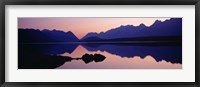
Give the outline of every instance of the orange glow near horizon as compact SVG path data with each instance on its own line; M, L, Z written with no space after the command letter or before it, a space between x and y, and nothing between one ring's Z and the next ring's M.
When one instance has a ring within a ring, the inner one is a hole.
M152 25L155 21L156 20L164 21L167 19L171 19L169 18L122 18L105 18L107 17L101 18L77 18L59 17L45 18L45 17L43 18L18 18L18 28L32 28L41 30L46 29L53 30L53 29L65 31L65 32L72 31L79 39L86 35L89 32L95 32L99 33L100 32L104 32L113 28L120 27L118 26L125 25L132 25L137 26L141 24L142 23L148 26Z

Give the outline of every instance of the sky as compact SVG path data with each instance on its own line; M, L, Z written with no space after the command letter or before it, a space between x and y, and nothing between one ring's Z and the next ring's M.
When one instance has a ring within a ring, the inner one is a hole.
M33 18L18 18L18 28L32 28L41 30L46 29L53 30L53 29L65 31L65 32L72 31L79 39L83 37L89 32L95 32L99 33L100 32L104 32L113 28L116 28L121 26L122 25L132 25L137 26L141 24L142 23L147 26L148 26L152 25L155 21L156 20L164 21L171 18L122 18L101 18L81 18L57 17L48 18L44 17L40 17L40 18L35 17Z

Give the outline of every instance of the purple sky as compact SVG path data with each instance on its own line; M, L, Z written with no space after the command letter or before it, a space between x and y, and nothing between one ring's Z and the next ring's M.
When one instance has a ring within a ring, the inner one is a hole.
M65 31L71 31L79 38L81 38L89 32L104 32L110 29L118 27L122 25L132 25L137 26L141 24L142 23L146 25L147 26L149 26L153 24L155 20L159 20L163 21L171 18L73 18L63 17L59 17L45 18L47 17L38 18L34 17L36 18L18 18L18 28L30 28L39 29L41 30L46 29L53 30L53 29Z

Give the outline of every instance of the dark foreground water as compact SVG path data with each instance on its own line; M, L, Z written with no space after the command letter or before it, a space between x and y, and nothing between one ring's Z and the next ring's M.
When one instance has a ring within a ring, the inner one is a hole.
M42 43L32 44L28 43L30 44L19 44L18 49L18 68L21 69L181 69L182 67L182 47L179 45L158 45L146 44L140 45L142 44L123 43L119 44L109 43ZM99 56L95 56L95 54L101 55Z

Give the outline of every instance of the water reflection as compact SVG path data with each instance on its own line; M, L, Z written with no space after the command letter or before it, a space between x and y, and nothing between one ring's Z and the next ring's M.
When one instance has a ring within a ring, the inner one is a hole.
M156 46L141 45L129 44L130 45L124 44L86 44L65 43L61 44L20 44L19 47L19 57L18 64L19 62L18 68L21 69L51 69L55 68L62 69L140 69L147 68L145 69L152 68L152 69L159 68L171 68L169 69L177 68L181 68L182 66L182 50L181 46L172 45L168 46L160 46L156 45ZM102 57L96 57L97 55Z
M131 58L133 58L135 56L139 56L144 59L147 55L150 55L158 62L162 60L164 60L168 62L175 63L182 63L182 47L180 46L143 46L127 45L105 45L107 44L102 45L96 44L96 46L95 47L93 43L93 46L92 46L88 44L84 44L83 47L87 49L89 51L96 51L100 50L101 51L105 51L111 54L120 56L122 58L126 57Z

